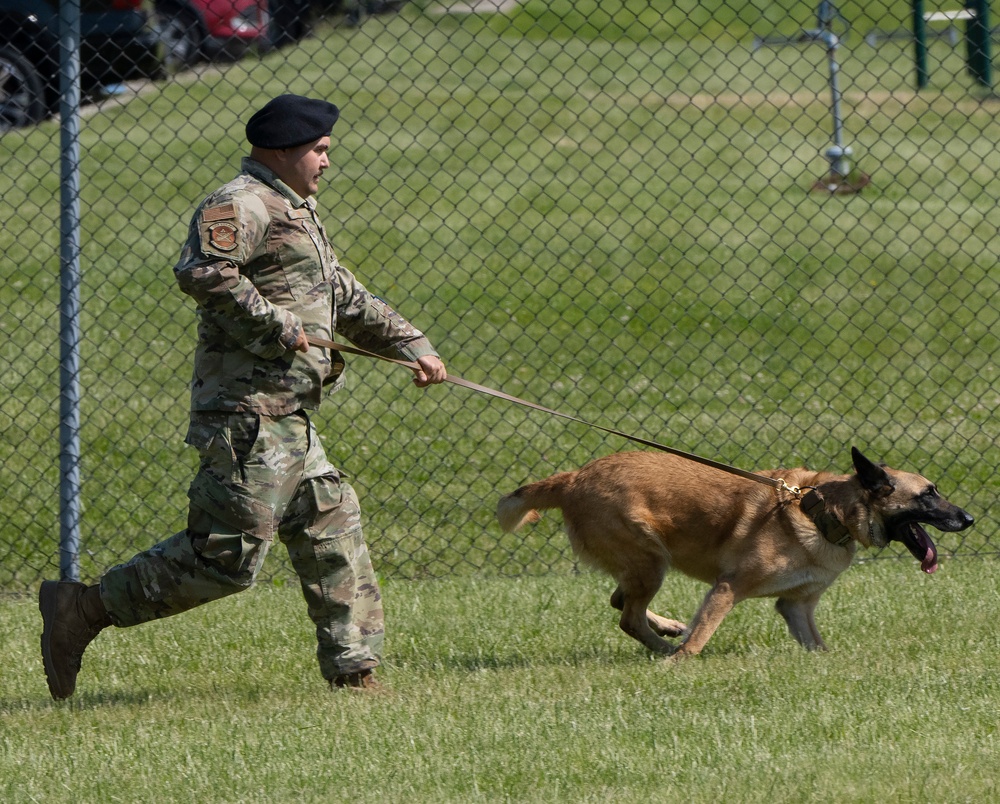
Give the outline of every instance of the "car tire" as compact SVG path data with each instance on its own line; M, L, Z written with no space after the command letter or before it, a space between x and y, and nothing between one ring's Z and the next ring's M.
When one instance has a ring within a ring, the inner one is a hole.
M2 45L0 49L0 132L31 125L39 122L48 116L44 92L44 85L41 77L35 68L21 52L12 46Z
M177 72L192 66L202 59L204 38L200 20L194 11L181 7L158 7L158 34L164 48L163 53L164 66L168 74Z

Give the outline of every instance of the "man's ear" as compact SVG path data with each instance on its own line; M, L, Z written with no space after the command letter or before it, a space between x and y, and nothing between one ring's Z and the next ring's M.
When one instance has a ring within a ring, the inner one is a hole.
M883 465L876 464L865 457L856 447L852 447L852 459L855 470L863 488L874 496L879 497L887 496L893 492L895 487L893 482Z

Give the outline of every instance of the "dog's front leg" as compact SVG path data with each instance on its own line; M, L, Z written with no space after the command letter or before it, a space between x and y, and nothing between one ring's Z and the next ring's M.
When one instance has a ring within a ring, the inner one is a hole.
M826 645L819 633L814 618L814 612L819 599L818 595L803 599L778 598L775 608L785 621L792 636L804 647L808 650L827 650Z
M730 581L725 579L719 579L705 597L698 611L690 624L690 633L673 657L678 658L696 655L700 652L728 613L740 599Z

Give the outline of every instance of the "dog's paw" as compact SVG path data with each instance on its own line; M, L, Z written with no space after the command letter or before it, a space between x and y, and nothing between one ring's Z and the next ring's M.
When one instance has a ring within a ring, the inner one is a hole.
M660 636L675 638L687 635L687 627L684 623L655 615L649 614L648 619L649 624L656 634Z
M670 654L663 659L664 664L673 665L697 655L697 653L687 650L683 642L681 645L674 647Z

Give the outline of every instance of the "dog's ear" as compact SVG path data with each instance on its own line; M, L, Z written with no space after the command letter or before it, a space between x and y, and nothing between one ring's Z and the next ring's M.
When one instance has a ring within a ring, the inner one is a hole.
M865 457L856 447L852 447L852 459L855 470L863 488L877 498L887 496L893 492L895 488L893 481L882 465L876 464Z

